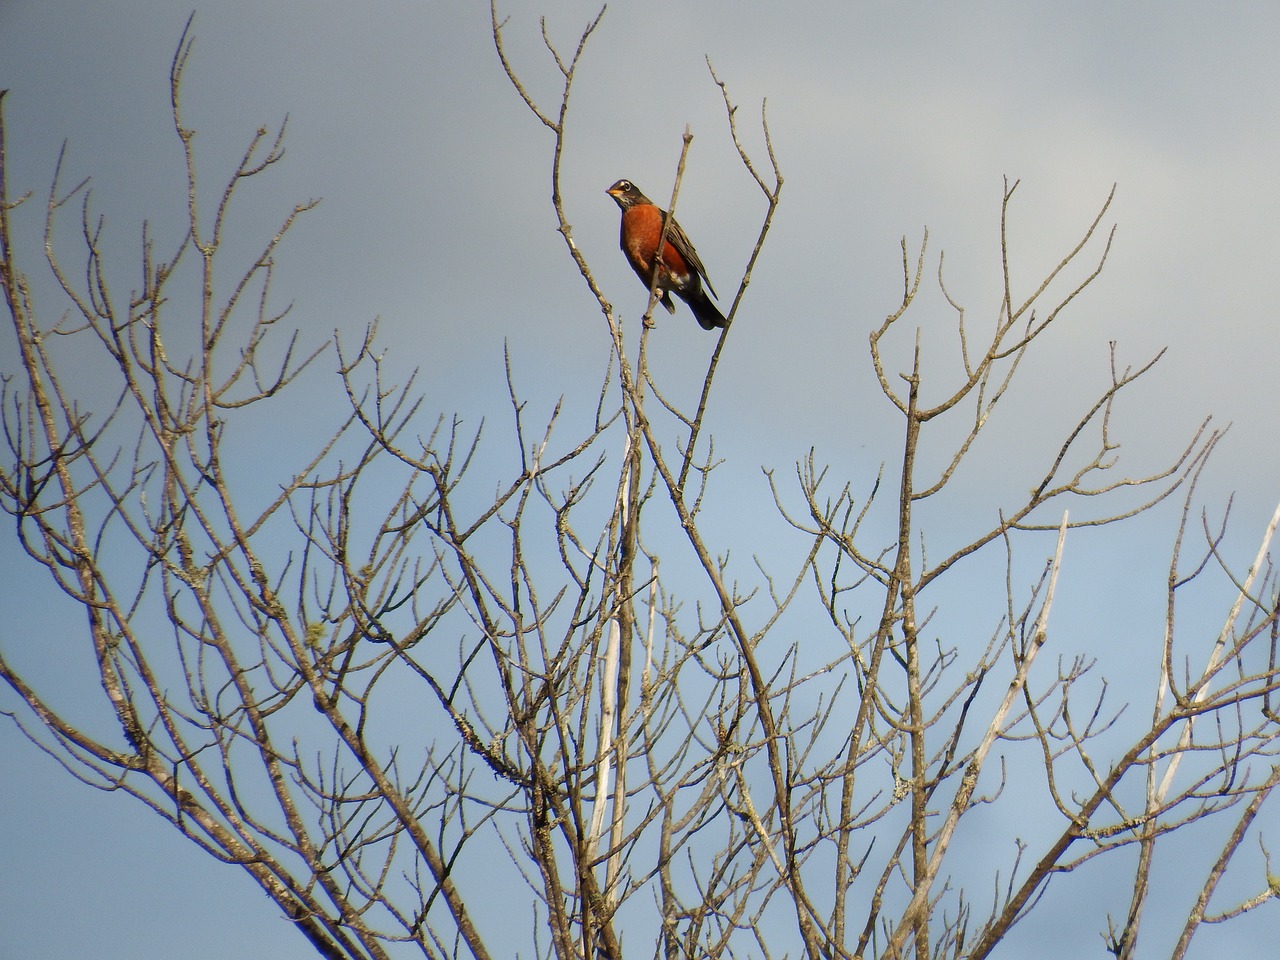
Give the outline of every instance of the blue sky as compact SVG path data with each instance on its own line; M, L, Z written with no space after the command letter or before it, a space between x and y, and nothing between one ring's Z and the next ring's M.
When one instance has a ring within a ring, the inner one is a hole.
M718 450L757 484L762 464L785 473L811 446L842 475L865 480L893 453L898 426L877 392L865 340L901 294L900 237L946 251L950 291L982 319L998 306L998 215L1003 176L1021 180L1011 218L1015 277L1028 284L1058 261L1117 183L1115 247L1106 271L1026 375L1032 385L974 487L1011 481L998 467L1017 458L1038 423L1058 423L1105 382L1108 340L1127 364L1170 350L1116 422L1136 473L1155 464L1208 413L1231 428L1207 475L1202 500L1216 509L1234 492L1240 566L1280 494L1274 414L1280 401L1276 216L1280 215L1280 8L1273 4L857 4L657 1L611 5L580 66L565 156L565 201L577 241L618 310L635 319L644 294L616 249L617 213L604 188L627 176L653 197L667 197L686 124L695 136L680 196L680 218L726 300L750 252L764 207L727 139L722 104L703 58L730 87L746 143L764 160L755 119L764 97L785 181L782 209L732 333L712 416ZM428 406L474 418L503 409L502 343L516 356L516 379L538 405L596 382L609 351L602 320L567 258L549 207L550 137L516 99L493 52L485 3L247 3L234 0L198 9L185 104L209 187L220 182L255 129L290 115L286 164L243 214L246 230L276 222L296 200L323 197L286 249L277 288L306 332L355 338L375 316L394 364L424 367ZM195 851L127 799L82 788L0 723L0 928L19 956L307 957L310 952L249 883ZM124 252L136 252L141 219L172 232L183 186L179 149L168 118L167 69L191 4L0 0L0 88L8 87L10 191L45 192L60 143L68 141L68 183L92 174L95 203ZM1123 619L1156 610L1173 513L1094 545L1104 559L1078 581L1082 607ZM538 14L565 50L599 8L584 2L505 3L508 51L534 95L550 108L558 83L538 36ZM7 539L0 642L7 652L81 625L74 617L51 626ZM669 382L699 382L712 343L683 308L654 332L653 364ZM1112 587L1117 571L1130 571L1150 593L1144 605ZM38 271L39 233L31 231L25 270ZM919 321L947 321L938 302Z

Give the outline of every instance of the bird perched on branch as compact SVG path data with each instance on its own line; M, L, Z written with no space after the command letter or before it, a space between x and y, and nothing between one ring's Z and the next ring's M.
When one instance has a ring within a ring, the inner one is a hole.
M647 289L651 287L655 269L659 272L657 286L661 301L670 313L675 314L672 292L686 302L703 329L724 328L728 322L703 289L703 280L711 294L715 294L695 249L677 222L673 219L667 232L666 244L659 259L658 246L667 214L653 203L629 180L621 179L605 191L616 201L621 210L620 246L634 270Z

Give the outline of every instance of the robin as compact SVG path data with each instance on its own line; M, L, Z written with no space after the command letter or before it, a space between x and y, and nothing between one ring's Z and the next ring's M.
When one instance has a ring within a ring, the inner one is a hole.
M667 214L653 203L629 180L621 179L605 191L616 201L621 210L620 246L634 270L647 288L651 287L655 269L659 270L657 286L662 303L670 313L675 314L672 292L687 303L701 327L706 330L727 327L727 320L703 290L702 283L716 296L696 251L676 220L672 219L661 258L657 258L657 249Z

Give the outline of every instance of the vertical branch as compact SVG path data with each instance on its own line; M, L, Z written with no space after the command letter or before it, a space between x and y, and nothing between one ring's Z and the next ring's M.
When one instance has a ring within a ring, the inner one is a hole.
M1193 706L1203 703L1210 694L1210 682L1221 666L1224 653L1232 643L1232 635L1244 604L1252 601L1250 594L1255 579L1264 567L1268 550L1280 523L1280 505L1278 505L1263 535L1254 561L1238 589L1231 608L1211 651L1200 680L1191 686L1195 691L1190 702ZM1192 738L1195 719L1194 711L1189 711L1187 721L1173 750L1163 778L1152 799L1157 806L1163 803ZM1162 691L1171 679L1161 675Z
M911 792L911 846L913 903L927 903L930 886L928 874L928 805L929 793L922 697L921 676L911 554L911 539L914 531L912 511L914 500L915 461L919 449L921 425L919 414L920 367L920 334L917 330L912 372L906 379L909 385L899 500L897 551L892 587L887 592L886 617L881 620L880 633L886 646L891 646L895 620L899 617L907 656L906 667L908 706L906 721L910 746ZM929 932L927 910L909 907L904 915L912 921L917 960L929 960ZM875 690L879 678L868 677L868 689ZM891 605L895 593L900 599L900 611Z
M614 753L617 774L612 796L612 816L611 844L613 851L607 862L605 883L611 909L616 905L617 883L621 870L623 852L619 843L627 817L627 763L630 744L628 726L633 648L638 639L638 630L635 612L635 569L638 558L641 475L641 452L638 435L630 434L625 448L626 478L624 485L625 501L622 506L623 533L618 582L616 623L620 641L615 653L617 686L614 698L617 705Z
M726 317L729 322L723 329L711 356L703 382L697 408L690 425L690 433L685 445L678 477L678 485L681 490L685 488L710 395L712 383L728 334L748 285L755 265L761 253L775 213L779 205L783 178L774 150L766 110L767 101L761 102L761 123L772 174L773 185L767 184L757 171L754 163L741 142L736 125L736 106L731 102L726 85L716 74L708 58L707 65L713 80L721 91L731 138L743 164L766 199L767 207L761 226L738 288Z
M1048 617L1053 603L1069 522L1068 514L1064 512L1059 527L1057 543L1051 564L1047 590L1029 642L1022 653L1015 652L1016 671L1003 698L965 769L960 786L949 808L947 816L937 835L927 872L927 884L916 887L892 942L902 942L916 913L927 909L930 886L938 874L961 817L970 806L979 778L991 748L1005 728L1006 719L1015 702L1023 696L1034 659L1046 642ZM984 930L973 948L972 957L985 957L993 946L999 943L1043 878L1024 884L1021 891L1004 909L1000 923ZM1072 830L1062 838L1063 850L1074 834ZM1044 859L1056 863L1060 851Z

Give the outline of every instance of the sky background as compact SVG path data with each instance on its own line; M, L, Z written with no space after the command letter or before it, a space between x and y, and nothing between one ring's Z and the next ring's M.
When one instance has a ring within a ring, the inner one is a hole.
M1157 466L1208 415L1231 428L1208 470L1200 500L1216 513L1234 493L1232 549L1242 569L1280 494L1280 452L1275 437L1280 177L1280 8L1276 4L792 3L651 0L611 4L579 67L566 140L564 199L576 241L617 310L634 321L645 295L617 250L617 211L603 189L625 176L654 198L668 198L686 124L694 133L678 211L727 307L757 235L765 204L737 159L705 57L730 88L745 145L765 164L757 117L764 97L785 182L781 209L729 339L711 417L717 448L762 495L761 465L786 475L811 446L838 476L866 485L901 433L877 388L867 356L867 335L901 299L901 237L915 250L928 226L931 276L944 249L949 289L976 324L990 321L999 305L999 207L1004 176L1021 181L1011 209L1012 274L1025 290L1070 249L1116 184L1106 223L1119 225L1108 268L1025 372L1024 390L971 486L1026 485L1004 468L1045 426L1048 437L1106 383L1109 340L1124 366L1169 352L1116 418L1124 456L1136 474ZM517 383L543 411L560 395L591 397L610 349L600 313L568 259L550 207L550 135L520 103L497 62L485 3L225 2L198 7L184 102L208 190L220 185L255 129L289 118L286 162L236 216L246 231L268 229L298 200L324 198L287 243L275 289L314 343L336 331L353 341L376 316L392 364L423 368L427 407L476 420L505 406L502 349L511 346ZM0 957L309 957L310 951L249 882L200 853L128 798L81 788L3 722L0 744ZM121 287L129 287L141 221L174 240L185 176L168 112L167 69L191 4L0 0L0 88L8 87L9 191L45 193L61 143L68 141L65 183L92 174L94 203L121 252ZM1160 584L1176 517L1171 509L1124 532L1087 540L1088 570L1067 570L1082 633L1094 617L1159 636ZM584 2L507 2L506 51L544 109L556 107L559 78L540 43L538 15L566 53L599 7ZM8 653L82 627L76 618L49 623L35 577L4 538L0 641ZM714 343L682 306L673 319L661 313L650 346L657 375L693 396ZM946 328L950 316L931 288L915 324ZM24 271L40 270L39 218L28 220Z

